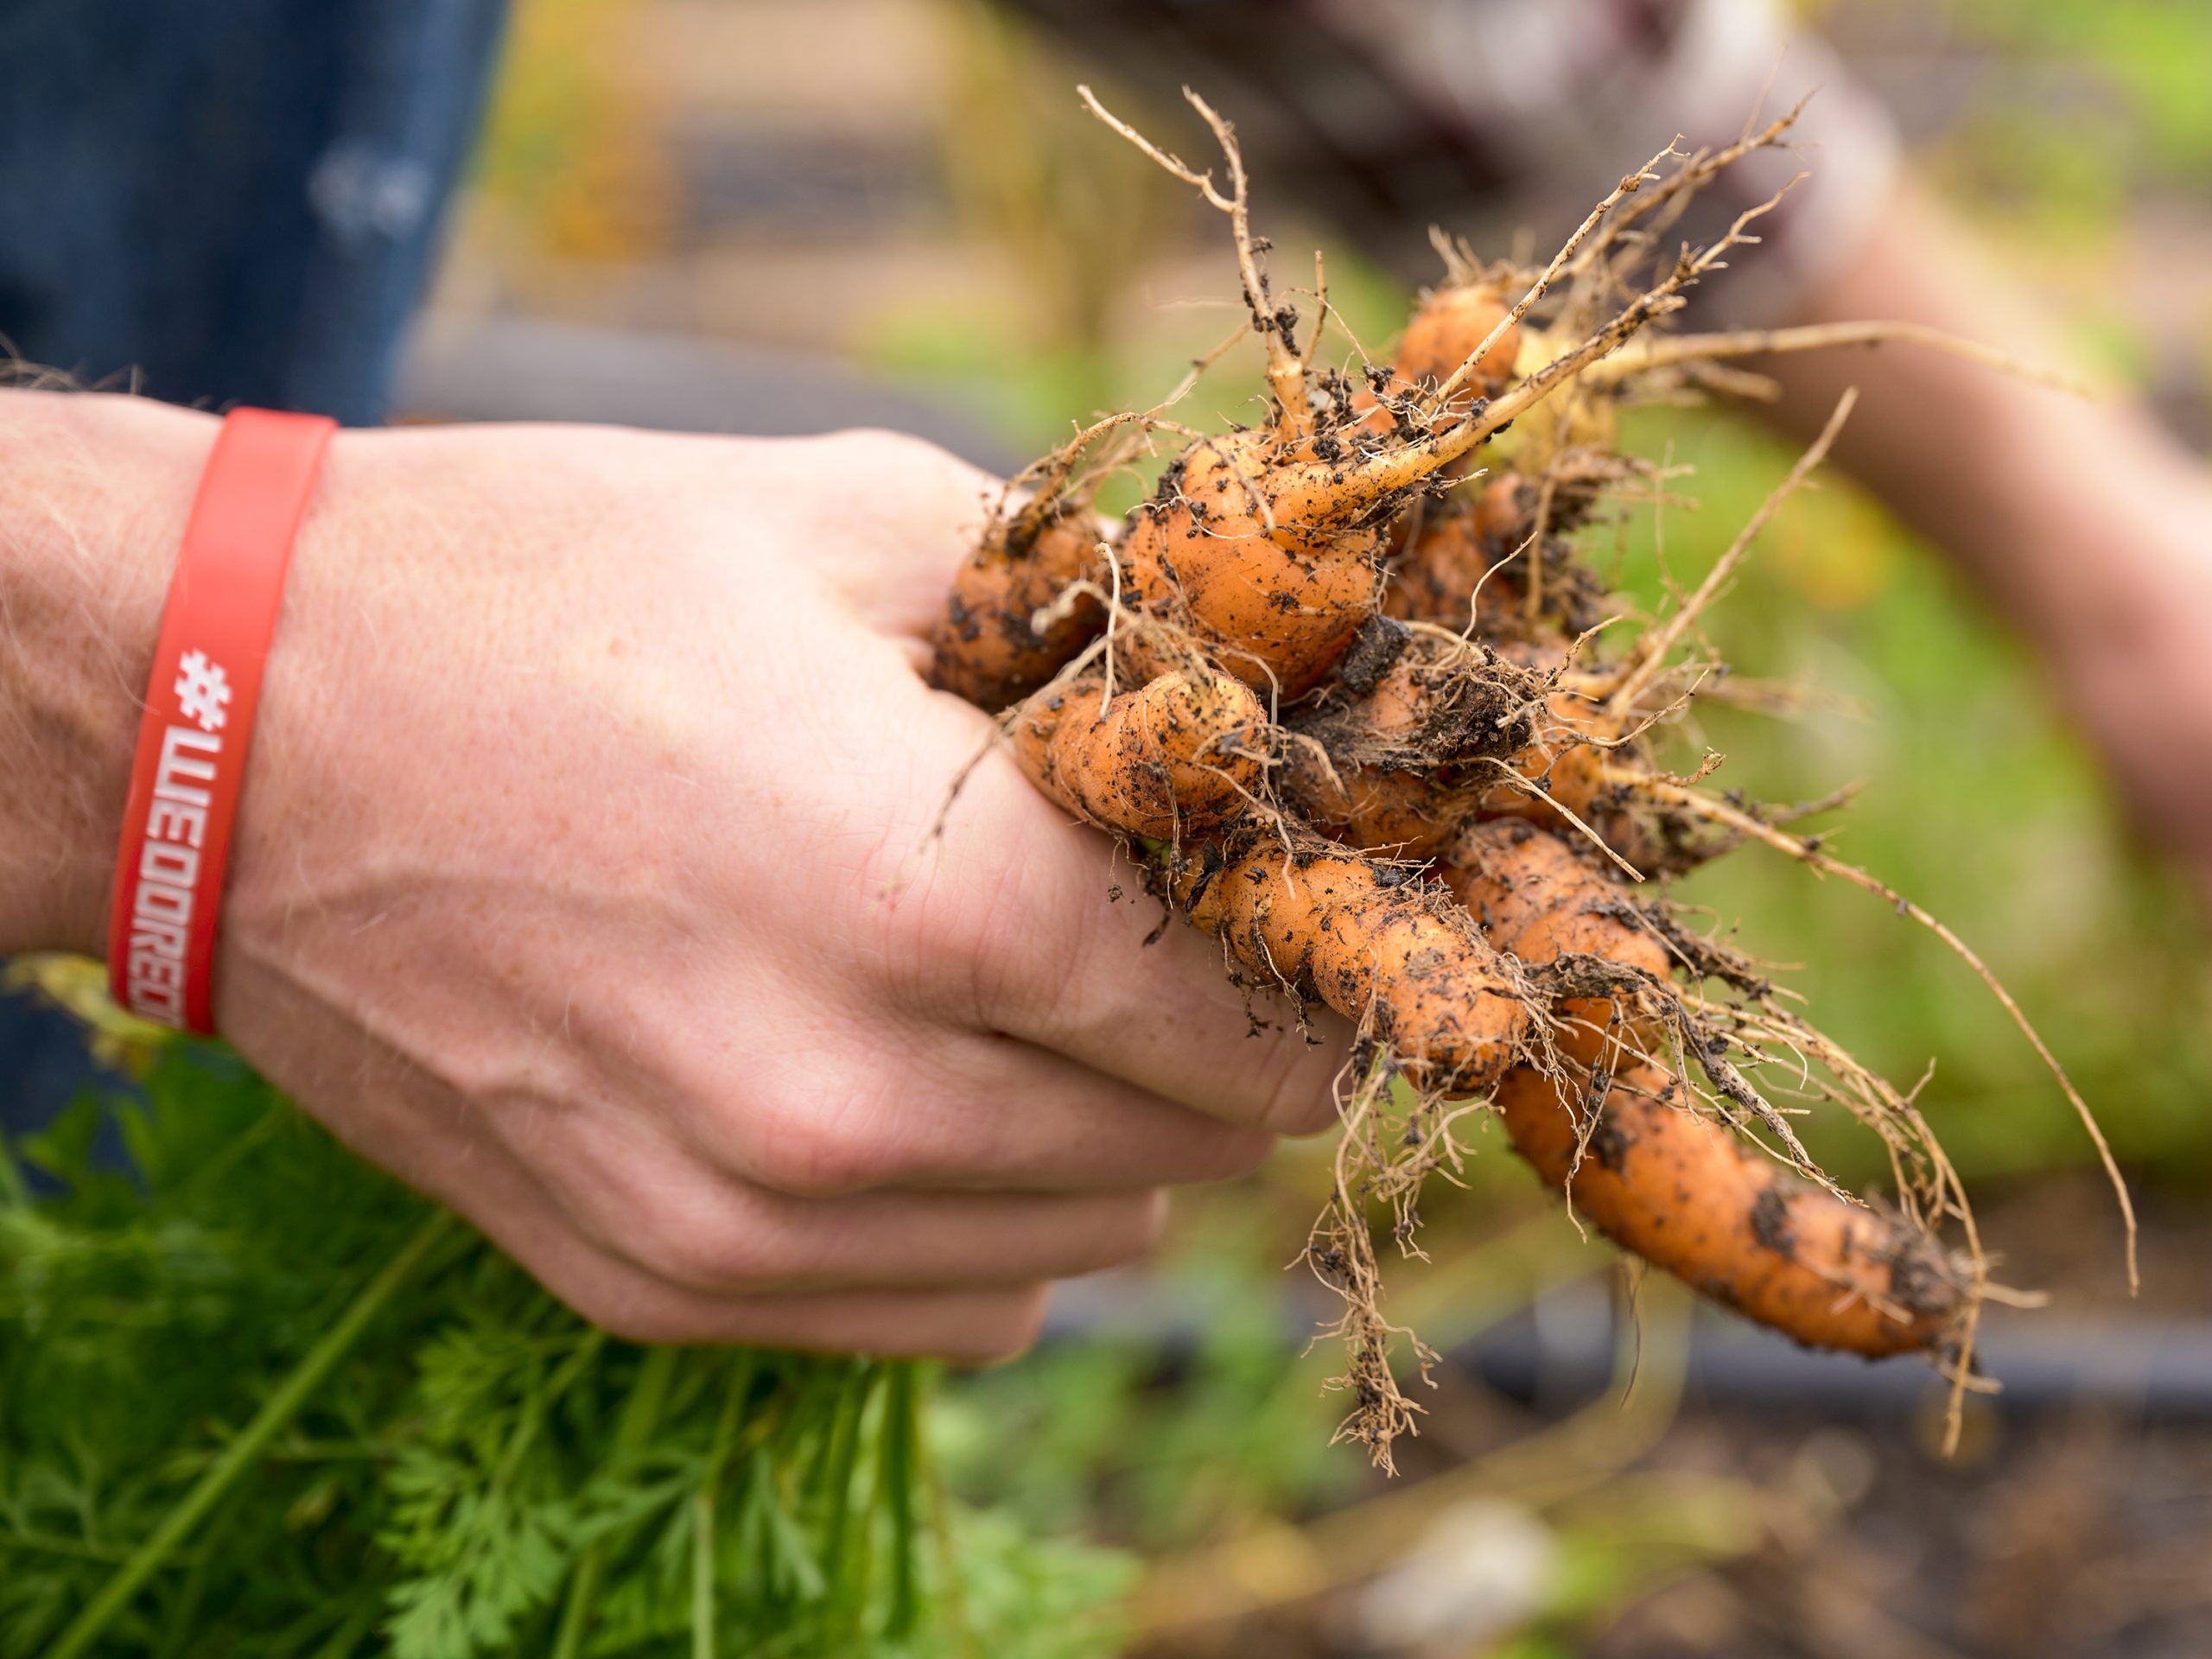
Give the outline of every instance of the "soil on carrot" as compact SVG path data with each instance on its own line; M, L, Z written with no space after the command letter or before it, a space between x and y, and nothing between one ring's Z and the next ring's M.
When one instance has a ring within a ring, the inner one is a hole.
M1769 807L1705 783L1722 760L1691 741L1688 713L1728 684L1700 625L1783 503L1821 466L1856 403L1852 392L1704 578L1648 616L1614 615L1581 534L1675 498L1675 472L1620 452L1623 408L1745 389L1730 358L1896 336L1996 364L1984 347L1884 324L1742 336L1667 334L1689 292L1754 250L1765 201L1701 248L1671 239L1684 205L1743 155L1789 142L1794 110L1716 150L1662 149L1625 175L1541 268L1491 262L1440 236L1444 278L1417 306L1388 363L1337 337L1319 259L1310 288L1286 285L1252 225L1251 188L1232 129L1201 97L1185 93L1219 159L1194 168L1080 92L1091 113L1224 216L1246 321L1160 405L1096 421L1027 472L1034 493L998 511L948 601L931 678L1001 716L1024 770L1056 802L1123 842L1166 906L1219 940L1231 977L1306 1011L1320 1003L1357 1028L1356 1055L1338 1082L1344 1128L1330 1202L1312 1231L1305 1263L1342 1302L1349 1407L1338 1430L1386 1469L1422 1408L1400 1384L1434 1357L1383 1306L1382 1249L1416 1255L1423 1180L1455 1177L1471 1113L1497 1110L1510 1141L1594 1227L1723 1304L1812 1346L1931 1356L1950 1378L1952 1433L1974 1387L1976 1322L1992 1287L1967 1194L1914 1099L1825 1037L1784 986L1669 903L1668 878L1752 845L1861 889L1939 937L1997 999L2082 1116L2126 1212L2128 1196L2091 1115L2023 1012L1967 944L1929 912L1789 826L1842 803ZM1832 1184L1807 1154L1792 1118L1816 1108L1844 1110L1882 1139L1893 1177L1885 1207L1870 1208ZM1169 413L1211 361L1250 334L1268 389L1255 420L1208 434ZM1090 506L1105 475L1141 455L1163 461L1153 493L1116 524ZM1577 925L1548 919L1572 893Z

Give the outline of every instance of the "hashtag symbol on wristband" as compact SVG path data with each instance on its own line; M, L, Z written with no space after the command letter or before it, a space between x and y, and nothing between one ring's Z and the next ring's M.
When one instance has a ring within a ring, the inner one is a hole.
M179 661L180 672L174 689L183 716L196 722L204 732L213 733L222 728L227 721L226 707L232 696L225 668L211 661L204 652L196 650L185 654Z

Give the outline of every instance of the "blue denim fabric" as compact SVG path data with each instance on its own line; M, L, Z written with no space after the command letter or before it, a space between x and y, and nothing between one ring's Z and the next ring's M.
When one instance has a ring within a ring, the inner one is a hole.
M404 326L429 272L440 216L474 133L504 18L504 0L0 0L0 339L24 360L99 382L133 383L165 400L221 407L235 403L319 411L357 425L382 418ZM83 1047L63 1015L0 998L0 1128L43 1122L88 1077Z
M143 391L168 400L221 406L238 402L325 412L351 424L374 423L384 412L404 327L426 283L440 217L475 129L504 17L504 0L0 0L0 333L23 359L99 381L137 374Z

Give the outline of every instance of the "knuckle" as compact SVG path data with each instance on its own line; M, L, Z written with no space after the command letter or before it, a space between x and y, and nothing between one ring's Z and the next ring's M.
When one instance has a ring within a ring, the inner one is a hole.
M1275 1137L1263 1129L1227 1131L1217 1138L1201 1173L1195 1179L1205 1180L1233 1180L1253 1175L1265 1165L1273 1151Z
M1039 1255L1034 1268L1058 1277L1071 1277L1124 1266L1149 1254L1160 1243L1167 1220L1168 1199L1162 1188L1083 1200L1086 1209L1080 1221L1070 1214L1066 1237Z
M977 873L981 879L959 884L969 891L934 892L921 954L925 976L914 987L926 1004L951 995L954 1008L968 1023L980 1027L992 1025L1015 977L1007 971L1017 952L1022 899L1020 871L1009 862L995 870Z
M991 1029L1015 1028L1050 1045L1086 1007L1082 984L1087 951L1081 930L1054 925L1052 911L1026 906L1014 883L992 907L988 923L969 961L965 982L968 1001L977 1025Z
M881 456L913 460L943 455L944 452L918 436L887 427L864 425L842 429L826 439L855 451L870 452Z
M575 1057L557 1044L473 1040L464 1037L442 1045L427 1062L435 1080L494 1122L562 1113L573 1103L590 1098L590 1084Z
M1254 1126L1270 1135L1299 1137L1317 1133L1337 1122L1338 1115L1333 1090L1326 1084L1300 1035L1289 1032L1271 1044L1269 1053L1255 1077L1260 1108Z
M1147 1255L1158 1247L1166 1230L1171 1207L1170 1197L1165 1190L1154 1190L1141 1198L1133 1219L1130 1256Z
M636 1297L613 1299L602 1306L585 1302L571 1302L572 1308L588 1321L620 1340L641 1345L656 1345L699 1341L703 1334L687 1321L671 1318L665 1308Z
M1078 829L1056 822L1017 822L986 859L944 868L911 915L912 944L898 956L909 965L902 1000L922 1012L984 1030L1025 1025L1068 1004L1083 970L1088 930L1068 920L1079 915L1054 879L1065 875L1065 860L1039 842L1039 835L1077 836Z
M775 1275L779 1264L762 1238L758 1219L736 1205L688 1206L653 1205L643 1206L629 1249L639 1262L658 1277L688 1288L720 1294L760 1287Z
M595 1275L578 1284L548 1286L566 1306L590 1324L622 1340L645 1344L696 1341L703 1334L694 1321L682 1317L671 1300L654 1294L648 1287L623 1284L608 1276Z
M989 476L935 443L913 434L881 427L858 427L836 435L835 438L869 465L878 478L885 474L917 479L938 478L966 490L989 482Z
M889 1128L899 1116L879 1103L883 1082L872 1090L863 1088L840 1106L823 1097L785 1096L779 1103L762 1108L753 1128L754 1144L747 1161L753 1178L776 1192L799 1198L830 1198L866 1191L895 1179L903 1166L899 1146Z
M966 1322L952 1335L945 1357L962 1363L978 1365L1001 1363L1019 1357L1034 1346L1043 1331L1051 1294L1048 1285L1028 1286L1006 1297L989 1312Z

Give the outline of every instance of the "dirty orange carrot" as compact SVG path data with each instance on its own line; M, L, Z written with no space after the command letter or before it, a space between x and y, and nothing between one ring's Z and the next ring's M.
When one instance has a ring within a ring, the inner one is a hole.
M1495 947L1530 965L1541 965L1573 953L1634 969L1656 984L1665 982L1670 964L1664 942L1641 923L1619 884L1583 858L1570 842L1524 821L1503 820L1471 824L1464 829L1439 864L1439 876L1481 925ZM1630 998L1569 997L1557 1004L1554 1046L1567 1064L1588 1068L1624 1050L1650 1053L1661 1038L1656 1024L1641 1014Z
M1630 1068L1604 1090L1602 1104L1591 1110L1583 1084L1522 1065L1503 1079L1494 1103L1511 1141L1548 1185L1565 1190L1578 1213L1624 1248L1672 1273L1711 1298L1807 1345L1876 1357L1942 1347L1955 1332L1970 1300L1967 1272L1909 1221L1853 1205L1784 1169L1682 1102L1681 1089L1649 1067ZM1595 1093L1606 1081L1602 1073L1586 1089Z
M1583 696L1557 690L1546 697L1535 739L1492 772L1496 780L1478 793L1472 804L1472 816L1519 817L1556 829L1581 830L1622 787L1608 782L1607 766L1610 751L1603 746L1617 735L1618 724Z
M1255 798L1265 777L1267 733L1266 714L1249 689L1230 677L1198 669L1167 672L1138 689L1108 697L1103 677L1084 677L1035 692L1012 717L1010 730L1018 759L1032 779L1052 798L1100 826L1128 835L1164 839L1214 829L1243 811Z
M1341 655L1371 611L1380 583L1378 529L1359 520L1358 502L1329 499L1325 474L1296 456L1311 451L1301 442L1286 446L1265 430L1199 441L1171 465L1154 498L1135 512L1123 551L1134 597L1147 612L1180 625L1240 678L1289 697L1309 689Z
M1479 283L1446 285L1433 291L1417 306L1394 353L1393 366L1401 381L1434 386L1447 381L1495 334L1495 342L1475 361L1460 390L1448 402L1444 414L1449 418L1478 397L1492 397L1503 389L1513 375L1522 337L1517 322L1498 332L1511 308L1493 287Z
M944 610L931 634L929 683L995 713L1045 684L1103 628L1105 609L1096 599L1078 595L1039 631L1036 621L1078 582L1104 571L1100 527L1086 500L1069 503L1041 493L1020 510L993 524L956 575Z
M1416 1086L1457 1094L1476 1093L1493 1084L1512 1061L1526 1016L1524 999L1510 970L1460 907L1435 886L1295 829L1249 821L1184 855L1167 871L1167 893L1196 925L1221 939L1241 968L1261 981L1317 998L1391 1046L1393 1057Z
M1586 697L1554 683L1564 655L1558 648L1503 641L1471 646L1428 632L1402 632L1402 645L1385 669L1364 677L1355 672L1372 640L1395 624L1387 619L1370 623L1332 684L1290 720L1281 790L1285 802L1334 839L1408 858L1429 858L1444 847L1464 823L1508 817L1607 841L1632 829L1627 810L1636 791L1608 777L1621 721Z
M1620 652L1600 569L1569 538L1604 503L1670 502L1675 468L1617 453L1615 406L1713 378L1713 359L1793 339L1730 337L1674 346L1643 337L1754 236L1755 206L1703 249L1671 242L1677 204L1729 156L1774 141L1788 120L1662 178L1672 147L1622 181L1543 270L1515 272L1440 242L1452 280L1421 302L1388 364L1331 367L1319 351L1332 313L1318 257L1309 310L1272 290L1229 124L1193 96L1227 166L1200 172L1108 114L1085 92L1091 110L1229 219L1243 299L1238 328L1265 353L1265 390L1244 425L1211 437L1150 412L1113 416L1152 445L1177 434L1157 487L1093 565L1039 537L975 569L968 615L1025 613L1033 638L957 629L957 645L1008 658L970 679L990 695L1059 673L1002 718L1032 778L1074 813L1135 841L1159 893L1218 941L1236 977L1327 1004L1360 1027L1363 1065L1344 1074L1334 1187L1306 1257L1344 1302L1352 1433L1388 1467L1389 1437L1414 1421L1390 1375L1404 1335L1382 1315L1374 1240L1382 1211L1402 1243L1417 1225L1421 1179L1460 1156L1452 1126L1492 1104L1516 1146L1608 1235L1705 1291L1804 1342L1870 1354L1938 1350L1963 1387L1985 1268L1966 1195L1912 1102L1803 1020L1760 964L1681 919L1636 878L1684 869L1821 804L1723 817L1699 785L1719 756L1672 775L1650 737L1726 671L1687 632L1789 486L1764 506L1702 584ZM1903 1210L1877 1214L1829 1185L1754 1079L1787 1071L1790 1086L1856 1114L1892 1151ZM1930 1229L1957 1225L1969 1257L1947 1255ZM1097 669L1069 669L1106 620ZM1459 476L1501 452L1511 471L1484 480ZM1789 480L1819 461L1842 410Z
M1684 258L1584 340L1492 397L1459 404L1455 395L1480 378L1479 337L1429 396L1428 418L1377 439L1351 407L1317 409L1306 367L1311 353L1292 344L1296 312L1274 298L1249 226L1247 181L1230 128L1201 98L1185 93L1220 143L1230 180L1228 192L1104 110L1085 87L1081 93L1093 112L1230 219L1251 328L1265 347L1268 398L1265 420L1253 429L1196 441L1169 467L1154 498L1135 514L1122 552L1136 601L1147 614L1180 630L1232 673L1282 696L1295 696L1317 683L1351 642L1379 592L1382 528L1445 471L1626 340L1684 303L1681 291L1718 266L1766 207L1740 213L1719 241ZM1464 316L1473 301L1454 298L1437 318ZM1503 323L1511 307L1493 312L1493 327Z
M1458 388L1436 410L1427 413L1425 423L1437 430L1452 424L1478 399L1495 396L1511 381L1523 336L1518 322L1510 321L1511 308L1490 284L1449 283L1427 294L1417 306L1401 338L1387 372L1354 391L1353 406L1363 413L1365 429L1380 435L1399 427L1399 411L1411 394L1436 389L1465 368Z
M1409 859L1430 858L1449 841L1497 772L1490 759L1515 757L1535 740L1535 703L1514 682L1481 671L1493 658L1456 642L1409 630L1390 619L1370 619L1329 686L1290 721L1281 788L1283 799L1314 827L1338 840Z
M1518 1066L1501 1084L1495 1103L1514 1147L1609 1237L1730 1306L1808 1345L1877 1355L1929 1347L1946 1337L1966 1303L1967 1279L1923 1232L1906 1221L1863 1209L1799 1177L1691 1109L1681 1088L1635 1056L1657 1036L1621 999L1566 998L1556 1009L1559 1073ZM1503 822L1471 826L1442 866L1443 879L1502 949L1532 968L1577 953L1663 979L1669 963L1662 940L1636 920L1618 887L1561 840L1526 823Z
M1511 472L1487 480L1471 501L1458 497L1427 511L1391 561L1381 607L1392 617L1465 631L1492 632L1496 624L1519 608L1521 587L1512 567L1497 569L1519 545L1525 515L1520 503L1527 481Z

